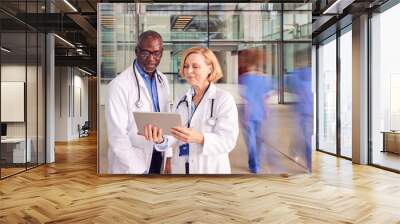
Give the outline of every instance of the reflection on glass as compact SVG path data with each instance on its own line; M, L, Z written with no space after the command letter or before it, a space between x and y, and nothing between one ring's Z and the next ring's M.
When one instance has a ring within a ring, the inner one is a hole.
M45 147L45 109L46 111L45 104L45 87L46 77L45 79L46 51L45 45L46 43L46 38L43 33L39 33L38 38L39 38L38 43L38 79L37 77L38 83L38 121L38 145L37 143L38 151L38 164L42 164L45 163L45 158L46 154Z
M27 168L31 168L35 166L39 163L45 163L45 63L46 57L45 46L46 40L45 35L21 22L25 20L32 24L38 22L34 13L43 13L46 9L44 0L36 1L1 1L0 6L10 12L15 12L20 21L2 14L0 16L3 21L7 21L7 23L2 23L1 32L1 47L6 50L1 50L1 108L1 124L2 136L0 148L0 158L1 178L23 171Z
M27 52L28 54L26 84L27 97L26 101L27 107L26 106L27 116L27 123L26 121L27 129L27 147L28 151L30 150L27 166L29 168L37 165L38 152L37 131L37 108L38 104L37 93L37 79L38 69L37 65L38 59L38 48L37 50L38 42L38 36L36 32L27 32Z
M352 34L351 30L348 32L343 34L340 38L340 70L340 104L341 138L341 155L350 158L352 157Z
M210 3L210 8L209 6L210 11L272 11L276 11L281 9L281 4L267 3Z
M121 72L126 68L128 63L130 63L134 53L134 43L137 38L137 26L135 22L135 4L101 4L99 14L99 26L101 30L100 37L101 44L100 45L102 54L101 57L101 74L103 78L113 79L117 73Z
M400 49L398 42L400 38L400 34L397 29L392 28L397 27L400 20L400 4L399 4L380 14L374 15L371 20L372 24L372 53L372 73L371 88L372 93L371 99L372 143L372 163L400 171L400 106L398 97L400 94L400 66L398 53Z
M234 41L238 40L247 41L280 40L280 13L276 11L257 11L253 12L247 11L232 11L218 12L210 11L209 22L210 40L219 40ZM255 29L250 27L259 27L259 29Z
M26 162L31 162L31 152L29 146L26 141L26 124L24 114L25 107L26 71L26 34L22 32L20 33L2 33L1 38L1 47L9 50L7 51L1 50L1 98L1 122L4 129L0 147L1 153L1 169L2 178L25 170Z
M189 11L187 12L194 11L207 11L208 7L208 3L189 3L181 4L161 3L143 3L140 5L145 8L146 12L157 11Z
M301 12L303 11L300 11L296 12L284 12L284 18L283 16L284 22L283 28L284 30L284 37L283 35L284 40L311 40L311 28L312 30L311 22L312 22L311 18L311 14L307 11Z
M162 36L164 41L207 41L207 17L206 12L187 12L171 11L167 12L159 11L157 12L150 12L146 14L146 16L139 17L139 26L144 28L140 31L142 32L146 30L153 30L159 32Z
M318 108L319 114L318 131L318 139L319 149L332 153L336 153L336 40L333 40L319 47L318 58L319 69L318 74Z
M284 6L284 10L312 10L312 3L285 3Z

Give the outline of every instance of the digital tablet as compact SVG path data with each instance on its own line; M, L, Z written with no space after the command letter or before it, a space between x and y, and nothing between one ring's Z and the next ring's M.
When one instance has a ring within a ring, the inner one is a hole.
M144 135L144 126L148 124L151 124L156 126L162 129L163 134L171 135L171 128L175 127L176 126L181 126L181 118L179 114L177 113L154 112L153 112L133 112L133 114L138 130L138 134L143 135Z

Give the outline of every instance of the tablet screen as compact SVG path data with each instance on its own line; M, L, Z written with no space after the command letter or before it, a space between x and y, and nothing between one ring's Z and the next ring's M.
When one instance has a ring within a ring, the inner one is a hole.
M138 130L138 134L144 135L144 126L150 124L154 125L162 129L163 133L167 135L171 135L171 128L176 127L174 126L179 126L182 124L180 115L177 113L152 112L151 112L133 112L133 114Z

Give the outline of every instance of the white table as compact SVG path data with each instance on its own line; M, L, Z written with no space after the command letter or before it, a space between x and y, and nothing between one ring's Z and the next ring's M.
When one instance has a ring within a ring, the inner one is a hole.
M12 153L12 163L22 163L31 162L31 145L32 143L30 138L27 138L26 142L28 143L25 152L25 138L7 138L5 139L1 139L1 153L3 158L4 153L6 153L11 156ZM11 158L9 158L5 160L7 160L11 163Z

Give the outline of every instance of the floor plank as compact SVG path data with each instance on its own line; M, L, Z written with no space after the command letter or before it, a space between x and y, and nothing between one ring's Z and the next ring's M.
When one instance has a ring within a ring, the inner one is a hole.
M248 176L244 175L226 176L209 176L173 177L122 175L113 176L103 175L99 176L96 172L96 141L95 136L68 143L56 143L56 163L42 166L0 181L0 223L154 223L400 223L400 175L368 166L355 165L348 161L318 152L314 153L312 174L282 176L274 175Z

